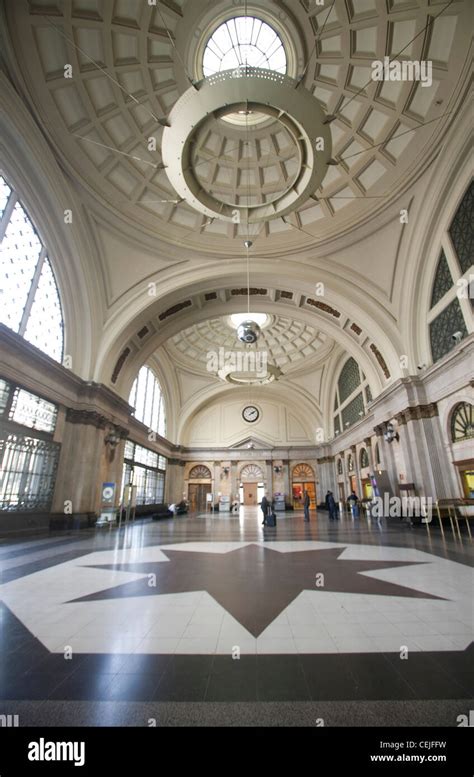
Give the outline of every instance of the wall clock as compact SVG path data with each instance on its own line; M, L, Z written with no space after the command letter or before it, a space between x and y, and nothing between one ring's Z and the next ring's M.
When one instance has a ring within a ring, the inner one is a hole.
M249 423L255 422L259 419L260 415L259 411L256 407L252 405L248 405L243 409L242 413L243 419Z

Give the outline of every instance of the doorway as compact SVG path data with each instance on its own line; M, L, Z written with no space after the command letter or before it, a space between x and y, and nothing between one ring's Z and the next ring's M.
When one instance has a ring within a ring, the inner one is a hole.
M246 506L253 506L257 505L258 493L258 483L243 483L243 504Z
M203 512L207 510L206 501L206 495L211 492L211 484L205 484L189 483L188 490L188 498L190 505L190 512Z
M292 491L293 489L293 509L303 509L303 501L304 491L308 492L310 499L310 509L317 509L316 498L316 491L314 482L293 482Z

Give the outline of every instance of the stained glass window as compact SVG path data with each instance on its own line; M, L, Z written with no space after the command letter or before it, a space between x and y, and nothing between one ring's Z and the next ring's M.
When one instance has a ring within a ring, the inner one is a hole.
M453 442L457 442L461 440L470 439L474 437L474 405L464 402L457 405L454 410L451 417L451 438Z
M433 285L431 303L430 308L433 308L451 288L453 284L453 279L443 250L439 259L439 260Z
M452 242L458 258L461 269L463 274L469 270L474 261L474 180L467 189L454 217L449 230Z
M218 27L209 39L204 52L203 61L203 74L207 77L221 71L247 66L256 67L272 70L282 73L286 73L286 54L281 39L274 29L264 22L254 17L243 16L229 19Z
M381 462L380 455L380 451L378 443L375 446L375 460L376 464L380 464Z
M150 368L144 365L140 370L132 388L129 399L129 403L135 408L135 417L144 424L151 430L156 432L162 436L166 435L166 420L164 399L160 383Z
M339 396L341 403L350 396L350 395L359 385L361 381L358 364L352 356L346 362L343 367L338 382L339 392Z
M461 332L463 339L467 334L467 330L462 311L457 297L430 323L430 338L433 362L436 362L451 350L455 344L452 337L455 332Z
M63 353L63 318L58 290L49 259L29 217L19 200L11 207L13 200L7 209L6 202L12 197L16 197L4 179L0 175L0 234L2 238L0 253L0 276L2 280L2 293L0 299L0 322L22 336L31 343L57 361L61 361Z
M362 393L358 393L342 410L342 420L344 427L349 426L358 421L364 413L364 402Z

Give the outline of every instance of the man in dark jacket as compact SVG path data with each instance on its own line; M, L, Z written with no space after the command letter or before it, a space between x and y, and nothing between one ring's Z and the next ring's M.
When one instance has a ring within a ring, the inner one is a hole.
M303 505L304 509L304 520L305 522L309 522L310 518L309 510L310 506L310 498L309 494L306 490L304 493Z
M267 495L264 495L261 502L261 509L263 514L263 518L262 525L265 525L267 516L268 514L269 506L269 502L266 496Z
M332 491L328 491L326 495L326 499L325 500L327 508L329 512L329 520L337 519L337 506Z

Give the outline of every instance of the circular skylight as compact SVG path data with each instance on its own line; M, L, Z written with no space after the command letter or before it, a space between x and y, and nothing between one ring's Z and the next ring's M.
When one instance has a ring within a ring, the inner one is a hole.
M263 313L252 313L245 313L233 314L230 316L230 320L233 327L237 329L239 325L245 321L251 320L261 327L265 326L268 320L268 315Z
M257 18L248 16L243 16L229 19L218 27L211 36L205 48L203 59L203 76L208 77L220 71L249 66L272 70L284 74L287 70L287 60L285 50L281 39L277 33L271 26Z

